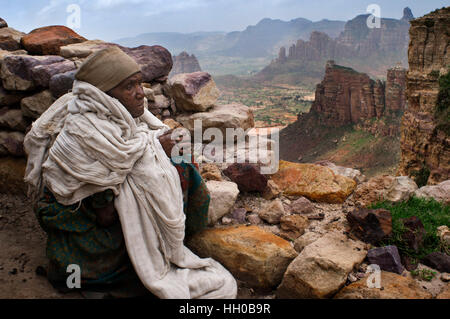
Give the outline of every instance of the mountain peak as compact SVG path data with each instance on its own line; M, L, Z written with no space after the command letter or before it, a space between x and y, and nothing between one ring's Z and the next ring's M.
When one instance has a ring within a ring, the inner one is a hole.
M403 17L400 19L404 21L409 21L413 19L414 19L414 17L410 8L409 7L405 7L403 11Z

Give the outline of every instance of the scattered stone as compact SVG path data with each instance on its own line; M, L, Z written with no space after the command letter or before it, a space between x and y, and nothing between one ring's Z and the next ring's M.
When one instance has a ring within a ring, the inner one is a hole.
M384 196L384 199L396 203L405 201L409 199L414 193L418 188L417 184L413 180L407 176L399 176L395 177L391 185L387 190Z
M24 118L21 110L17 109L10 109L7 107L2 107L4 108L0 108L0 127L5 128L16 131L25 132L26 128L28 125L27 121Z
M356 276L350 273L348 276L348 281L352 282L352 283L357 281L358 279Z
M440 239L441 242L445 245L450 246L450 230L447 226L443 225L444 226L439 226L437 229L437 234Z
M38 65L46 65L65 61L64 58L57 56L39 56L17 55L8 55L3 58L1 69L1 75L3 86L6 90L14 90L25 91L34 89L36 86L32 78L31 69Z
M207 181L206 184L211 198L208 213L208 220L210 225L214 224L218 219L225 215L229 213L235 202L239 193L238 187L235 183L226 181Z
M200 120L201 122L202 133L209 128L216 128L220 129L223 135L223 136L219 138L225 139L226 135L225 135L227 127L228 128L240 129L245 130L254 126L254 121L253 114L250 108L242 104L234 103L233 104L213 106L208 112L199 112L191 114L182 114L176 117L176 120L189 130L192 137L194 133L194 121Z
M402 239L407 243L408 247L412 249L416 252L418 252L420 247L422 247L424 237L426 233L424 226L420 219L415 216L405 219L401 220L404 226L405 230L402 234Z
M245 223L246 221L246 216L247 210L244 208L237 208L232 210L231 217L233 219L239 223Z
M391 272L381 271L380 276L380 282L381 288L378 288L369 286L367 282L369 278L371 279L374 274L369 274L360 280L345 287L333 298L338 299L431 299L432 295L423 289L421 287L414 279L396 274Z
M366 182L358 185L355 190L353 194L353 198L356 206L361 207L366 207L373 203L384 200L384 195L386 191L391 185L393 183L394 177L389 175L380 175L370 179Z
M83 42L88 40L79 35L68 27L59 25L60 26L49 26L35 29L22 37L21 42L23 46L30 54L45 55L60 55L60 47L71 44Z
M154 102L152 103L156 106L155 107L162 109L166 109L169 108L170 104L170 100L166 97L163 95L156 95L154 98Z
M334 294L344 285L349 274L355 266L361 263L364 259L367 253L365 249L365 244L349 239L344 235L336 232L326 234L326 235L305 247L299 255L292 261L284 275L282 282L276 292L278 298L329 298Z
M319 213L315 215L311 215L307 216L308 220L323 220L325 217L324 213ZM336 218L338 219L333 219L331 222L337 221L341 218Z
M341 175L352 179L357 183L359 184L364 182L367 180L365 176L358 170L350 168L335 165L335 164L331 162L326 160L322 160L322 161L315 162L314 164L324 166L329 168L337 175Z
M346 217L351 229L349 230L357 237L367 243L375 244L389 237L392 233L392 219L391 214L388 210L382 209L375 209L377 210L362 208L360 209L356 209L348 213Z
M420 188L414 192L414 196L421 198L433 198L437 201L444 203L449 206L450 202L450 180L446 180L436 185L427 185Z
M56 74L52 76L49 82L49 88L54 98L56 99L67 93L71 90L72 90L73 84L75 80L75 76L76 70L67 72L64 73Z
M172 77L169 81L171 88L171 95L174 99L178 109L185 111L203 112L213 106L220 94L213 79L208 72L199 72L178 74Z
M253 225L258 225L263 223L263 221L261 219L257 214L253 213L246 216L248 222Z
M21 132L12 132L0 131L0 156L6 156L10 155L18 157L26 156L23 148L24 134Z
M317 233L313 232L308 232L299 237L294 241L294 249L299 253L307 246L312 243L321 238L321 235Z
M407 269L405 270L411 271L417 269L418 265L418 263L410 257L404 254L403 254L399 257L401 257L401 261L402 265Z
M450 280L450 273L442 273L441 276L441 280L445 282L449 282Z
M269 203L258 212L258 216L270 224L278 224L280 221L281 217L285 215L285 211L282 203L280 199L275 199L275 200Z
M314 213L315 209L313 204L306 198L302 196L297 199L290 204L289 210L291 214L310 214Z
M369 250L367 256L368 260L370 264L375 264L379 266L381 270L383 270L400 274L404 271L404 267L401 263L401 259L398 250L396 246L390 245L391 246L380 247Z
M280 225L281 229L280 234L281 237L292 241L296 239L300 236L304 234L305 230L309 225L309 220L305 216L297 215L285 215L280 218Z
M422 263L428 266L441 272L450 272L450 256L441 252L433 252L425 256L421 261Z
M331 169L322 166L311 164L293 163L284 161L280 161L279 166L279 170L271 177L280 188L284 194L298 196L304 196L308 198L319 202L336 203L343 203L348 196L352 193L356 186L356 182L349 178L339 175L335 175Z
M21 108L24 116L37 119L44 112L52 105L55 100L50 91L51 90L45 90L41 92L31 96L25 98L21 100Z
M267 182L267 186L262 195L263 198L267 200L272 200L278 196L281 192L279 188L275 182L270 179Z
M242 192L258 192L262 193L266 189L267 185L267 178L259 172L258 166L252 164L240 163L235 163L227 167L227 169L222 172L238 185L239 190Z
M42 88L48 88L49 86L50 80L54 75L71 71L75 70L75 64L71 61L68 60L64 61L47 65L37 65L31 69L31 75L33 80L36 85Z
M295 258L297 254L288 242L283 239L263 230L257 226L238 226L234 227L220 228L209 229L196 234L189 240L188 245L191 249L201 257L211 257L222 264L238 279L246 282L250 287L257 288L273 288L279 284L286 269L290 262Z
M223 225L229 225L233 223L233 220L230 218L226 216L224 216L221 221Z
M211 163L205 163L207 164L202 164L200 172L203 179L208 180L223 181L220 170L215 164Z

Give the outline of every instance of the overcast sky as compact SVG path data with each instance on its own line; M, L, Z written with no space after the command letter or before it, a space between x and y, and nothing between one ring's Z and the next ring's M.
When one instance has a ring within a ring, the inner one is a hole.
M404 7L409 6L416 17L421 16L435 9L448 5L448 1L434 0L325 0L189 0L182 1L176 0L35 0L31 1L17 0L0 0L0 16L8 22L9 26L24 32L28 32L35 28L50 25L67 25L69 21L74 27L78 22L73 11L67 12L69 5L74 4L80 8L80 26L73 29L88 39L114 40L119 38L151 32L179 32L186 33L200 31L242 31L249 25L254 25L264 18L280 19L286 21L300 17L316 21L323 19L347 21L359 14L365 14L369 4L378 4L381 10L381 17L401 18Z

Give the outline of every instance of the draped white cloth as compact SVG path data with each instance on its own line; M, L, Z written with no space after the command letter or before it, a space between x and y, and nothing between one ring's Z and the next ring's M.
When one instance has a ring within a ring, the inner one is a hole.
M161 298L235 298L237 291L236 280L222 265L210 258L201 259L184 246L185 220L181 187L177 171L165 153L157 138L169 129L146 109L141 117L134 119L119 101L86 82L75 81L72 92L60 98L34 123L31 130L25 137L24 145L28 158L25 180L30 186L30 196L38 198L44 184L54 195L58 202L65 205L74 204L95 193L111 188L116 195L114 205L119 215L129 256L142 283L154 294Z

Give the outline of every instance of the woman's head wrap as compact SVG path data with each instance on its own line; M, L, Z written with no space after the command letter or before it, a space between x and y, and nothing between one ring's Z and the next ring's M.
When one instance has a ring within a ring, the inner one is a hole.
M83 63L75 75L75 78L80 81L88 82L104 92L111 90L127 78L141 70L139 66L133 58L132 58L116 46L112 46L91 54Z

